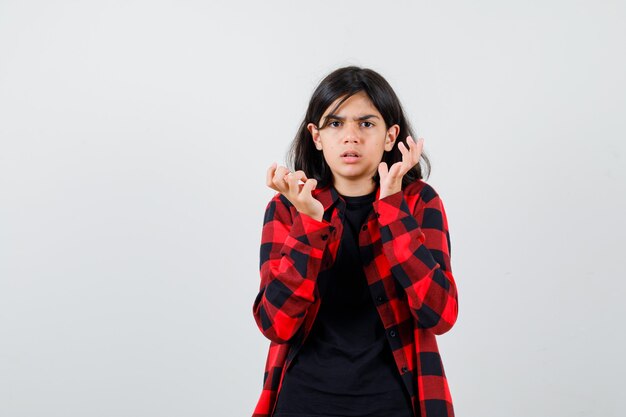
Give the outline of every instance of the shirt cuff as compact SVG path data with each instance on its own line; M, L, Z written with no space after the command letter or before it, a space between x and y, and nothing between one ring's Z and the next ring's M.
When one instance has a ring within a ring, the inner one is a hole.
M319 221L306 214L300 213L298 212L293 221L292 230L292 235L298 240L315 248L322 249L326 246L327 241L330 236L332 228L331 224L325 220Z
M376 215L381 226L386 226L394 222L402 219L408 216L412 216L411 212L405 199L403 191L400 191L373 202L373 208Z

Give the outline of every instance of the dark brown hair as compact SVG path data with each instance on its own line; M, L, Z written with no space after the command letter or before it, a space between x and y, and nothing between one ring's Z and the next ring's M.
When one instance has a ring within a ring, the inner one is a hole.
M311 133L307 128L308 123L313 123L323 129L329 120L325 120L324 125L319 126L320 120L327 108L337 99L342 98L330 113L334 113L344 101L353 95L361 91L365 92L382 116L387 128L395 124L399 125L400 129L393 147L389 152L385 151L381 161L386 162L389 168L395 163L402 161L402 154L398 148L399 142L403 142L408 150L406 139L408 135L417 140L409 123L405 116L399 99L387 81L378 73L370 69L353 66L349 66L335 70L324 78L316 88L309 102L306 114L289 149L287 156L287 162L293 171L303 170L308 178L315 178L318 182L317 188L321 188L332 182L332 173L323 156L322 152L315 148ZM422 178L422 167L426 167L426 176L430 174L430 161L422 150L420 162L409 170L403 177L402 187ZM372 179L379 185L379 176L377 171Z

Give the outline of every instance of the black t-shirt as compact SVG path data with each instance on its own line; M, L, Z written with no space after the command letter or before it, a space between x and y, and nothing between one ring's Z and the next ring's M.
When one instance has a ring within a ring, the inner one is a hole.
M358 246L359 230L371 211L376 192L367 195L354 197L342 196L346 203L344 229L336 261L330 272L318 281L322 302L310 334L287 370L278 397L274 417L328 417L332 416L371 417L412 417L413 413L410 398L398 372L380 318L373 302L364 272Z

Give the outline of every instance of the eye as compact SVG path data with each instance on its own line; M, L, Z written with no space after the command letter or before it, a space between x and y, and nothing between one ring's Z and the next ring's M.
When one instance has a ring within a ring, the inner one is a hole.
M336 121L330 121L328 125L332 127L338 127L340 124L340 122L335 120Z
M372 124L374 123L372 123L368 121L364 121L362 124L367 128L375 126Z

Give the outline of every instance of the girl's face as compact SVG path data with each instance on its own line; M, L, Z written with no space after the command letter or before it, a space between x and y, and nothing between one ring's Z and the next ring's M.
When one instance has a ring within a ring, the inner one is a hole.
M322 151L325 160L333 173L333 183L340 193L346 195L359 195L370 192L374 187L374 183L371 178L376 174L384 152L392 149L400 129L397 124L387 128L381 115L365 92L361 91L350 97L333 114L329 113L343 97L339 98L328 107L319 122L319 127L327 121L326 127L320 130L315 124L309 123L307 127L312 135L316 148Z

